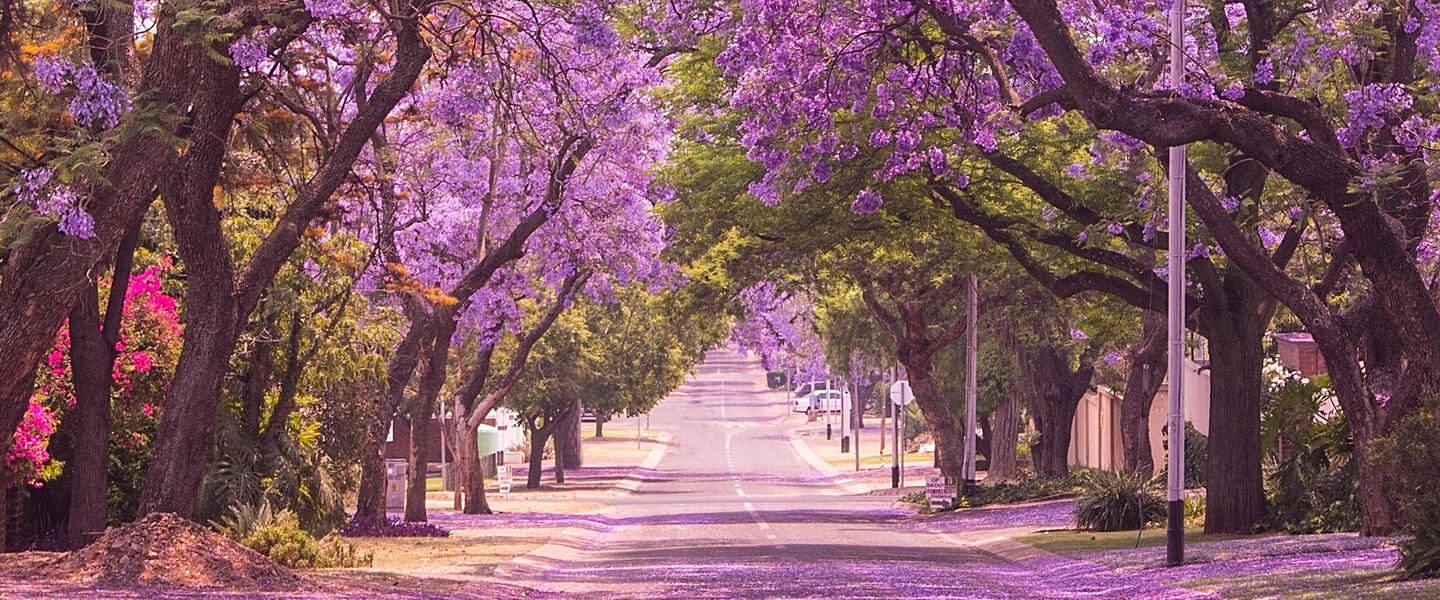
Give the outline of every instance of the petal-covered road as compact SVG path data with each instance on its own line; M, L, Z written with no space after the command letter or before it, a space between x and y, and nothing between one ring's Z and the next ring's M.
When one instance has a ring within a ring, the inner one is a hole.
M1062 526L1069 520L1067 505L1025 510L1018 521L1001 511L975 511L969 523L921 525L907 512L890 508L894 497L846 495L846 479L821 476L793 449L788 428L780 422L790 409L778 395L765 389L762 372L749 361L732 353L714 352L692 380L652 412L653 427L673 433L672 447L629 495L615 500L616 510L575 529L539 554L500 572L508 582L567 597L763 598L780 597L919 598L1025 598L1069 596L1069 589L1046 584L1063 581L1064 565L1009 560L971 545L966 536L982 531Z

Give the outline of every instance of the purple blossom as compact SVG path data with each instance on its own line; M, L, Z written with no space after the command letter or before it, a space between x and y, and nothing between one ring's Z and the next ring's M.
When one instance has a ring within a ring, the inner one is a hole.
M758 199L764 204L772 207L778 205L780 200L778 194L771 185L762 182L752 182L748 185L747 192Z
M1077 329L1072 329L1070 332L1070 338L1073 340L1080 341L1089 339L1089 336L1083 330Z
M1265 85L1274 81L1274 73L1273 66L1269 58L1264 58L1255 65L1254 72L1252 80L1258 85Z
M963 189L968 187L970 183L970 179L967 173L959 172L954 175L955 183L958 187Z
M1088 238L1088 232L1082 230L1076 237L1076 241L1081 243L1085 242Z
M1108 365L1113 365L1123 360L1123 355L1116 351L1110 351L1105 354L1103 358L1104 363Z
M1241 201L1241 197L1232 195L1230 196L1225 196L1221 201L1222 208L1227 212L1234 212L1239 208Z
M1113 222L1108 224L1106 230L1112 235L1120 235L1123 231L1123 226L1118 223Z
M93 219L88 213L79 207L65 211L58 225L58 229L64 234L83 239L93 239L95 236Z
M891 136L889 132L883 129L877 129L872 131L869 137L869 142L872 147L883 147L889 145L891 138Z
M342 15L348 12L349 8L345 0L304 0L305 9L316 19L324 19L336 16Z
M1205 243L1196 243L1186 254L1186 260L1193 260L1197 258L1210 256L1210 249Z
M1242 98L1245 93L1245 87L1238 81L1233 81L1222 91L1221 96L1226 99L1236 101Z
M40 54L35 57L34 68L34 73L41 84L42 90L49 94L57 94L65 87L69 73L74 69L74 63L50 54Z
M268 56L267 50L262 43L250 36L246 36L233 41L230 47L230 53L235 65L250 71L256 70Z
M827 182L833 175L833 168L828 161L818 160L812 167L811 174L815 181L822 184Z
M1298 206L1288 208L1286 213L1287 217L1292 220L1297 220L1301 218L1305 215L1305 211L1304 207Z
M1264 225L1257 227L1257 231L1263 247L1270 249L1279 244L1282 236L1274 232Z
M875 212L880 208L883 203L883 198L871 188L867 188L858 193L850 207L851 211L857 214L870 214Z
M933 175L937 177L942 177L946 175L950 169L947 158L942 150L937 147L932 147L927 149L926 154L928 165Z

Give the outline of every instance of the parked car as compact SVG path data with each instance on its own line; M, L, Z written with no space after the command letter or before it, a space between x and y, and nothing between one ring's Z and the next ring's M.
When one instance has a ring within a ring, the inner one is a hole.
M840 390L833 390L820 389L795 399L793 412L808 412L812 410L820 412L841 412L843 403L850 402L851 395Z
M583 422L596 422L597 416L594 410L590 408L583 408L580 419Z

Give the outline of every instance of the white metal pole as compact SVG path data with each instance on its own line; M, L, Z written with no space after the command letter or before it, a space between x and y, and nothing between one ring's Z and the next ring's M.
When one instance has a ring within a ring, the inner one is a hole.
M860 397L860 389L857 378L853 381L851 385L853 392L851 398L851 415L852 447L855 457L855 470L859 472L861 467L860 452L861 445L859 437L860 429L859 424L863 415L863 403Z
M965 367L965 450L963 472L963 485L966 495L971 492L976 481L976 473L975 456L976 452L977 388L978 366L978 281L976 275L970 274L967 283L967 333Z
M1182 389L1184 380L1183 363L1184 339L1185 215L1186 147L1173 145L1169 150L1168 281L1168 395L1169 421L1168 425L1167 540L1167 564L1175 567L1184 563L1183 516L1185 423ZM1171 21L1171 82L1177 93L1184 79L1184 22L1185 0L1175 0L1172 6Z

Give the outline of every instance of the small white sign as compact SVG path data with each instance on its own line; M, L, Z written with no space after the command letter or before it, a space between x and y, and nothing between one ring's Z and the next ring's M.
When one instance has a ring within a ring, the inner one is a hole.
M499 492L502 494L506 494L510 493L512 482L512 477L509 467L505 465L497 466L497 477L499 488Z
M913 401L913 395L908 380L900 380L891 385L889 394L891 401L895 404L902 407L907 406Z

